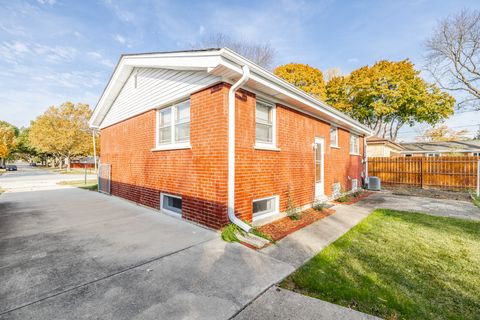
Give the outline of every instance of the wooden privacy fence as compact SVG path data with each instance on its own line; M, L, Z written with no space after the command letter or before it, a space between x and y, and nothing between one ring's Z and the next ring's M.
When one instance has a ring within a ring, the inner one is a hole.
M446 156L444 157L397 157L393 158L383 157L376 157L368 158L368 175L380 177L382 184L391 185L399 185L426 188L438 188L454 190L476 190L478 187L478 165L480 157L474 156Z

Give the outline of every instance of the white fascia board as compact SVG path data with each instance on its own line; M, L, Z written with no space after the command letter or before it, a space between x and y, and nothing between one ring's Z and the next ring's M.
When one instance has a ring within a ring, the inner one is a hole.
M222 49L222 54L223 58L221 63L231 69L241 74L241 65L248 65L251 70L250 80L255 81L274 90L279 93L292 98L307 106L336 120L338 124L342 124L361 134L371 135L372 131L367 127L361 124L317 99L316 99L299 89L269 72L245 59L228 49Z

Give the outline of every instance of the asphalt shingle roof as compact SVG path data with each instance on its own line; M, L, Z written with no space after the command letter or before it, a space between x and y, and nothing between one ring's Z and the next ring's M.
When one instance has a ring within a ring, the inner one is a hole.
M480 140L467 140L465 141L447 141L429 142L407 143L400 143L400 145L406 149L402 152L415 151L434 151L453 150L451 151L460 150L473 150L477 151L480 150Z

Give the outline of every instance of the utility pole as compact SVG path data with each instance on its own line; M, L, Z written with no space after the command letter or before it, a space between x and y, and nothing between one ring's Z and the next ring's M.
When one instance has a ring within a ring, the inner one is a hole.
M97 172L97 165L96 148L96 144L95 133L95 129L92 129L93 148L94 160L94 168L96 174Z

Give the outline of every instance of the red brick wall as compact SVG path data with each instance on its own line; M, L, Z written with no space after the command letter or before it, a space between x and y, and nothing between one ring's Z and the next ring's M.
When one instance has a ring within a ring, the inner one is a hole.
M226 207L227 203L227 145L228 141L227 102L228 89L221 85L191 95L190 103L191 107L190 139L191 149L160 151L151 151L155 146L155 111L150 111L101 130L101 162L112 164L112 181L111 190L112 194L155 208L160 208L160 193L164 192L182 196L182 209L184 218L215 228L219 228L228 223Z
M325 192L329 197L332 193L332 183L340 182L343 190L350 190L351 186L348 177L356 178L361 186L360 176L363 169L362 156L353 156L349 154L349 145L350 133L339 128L338 133L339 148L330 148L330 125L317 119L281 105L277 105L276 111L277 127L277 146L281 151L254 150L255 140L255 95L243 92L242 98L237 97L236 122L237 137L236 156L236 210L242 219L251 220L252 214L252 200L275 195L280 195L280 212L287 210L288 189L295 206L300 206L311 204L314 199L314 151L312 145L316 137L323 137L325 141L324 169L325 183ZM360 150L363 155L363 139L360 139Z
M229 85L221 84L191 95L191 149L162 151L151 151L155 144L155 111L150 111L104 129L101 133L101 162L112 164L112 194L155 208L160 207L160 192L182 195L183 217L214 228L220 228L228 223L227 208L228 96ZM286 210L288 188L296 206L310 204L314 197L314 152L311 146L316 136L325 138L325 193L330 196L332 182L341 182L344 190L350 189L349 177L360 179L362 169L361 156L349 156L349 132L338 129L340 149L330 148L328 124L281 105L277 105L277 145L282 151L255 150L255 95L241 90L236 97L236 215L243 219L251 221L253 199L276 195L280 196L280 211ZM360 139L360 147L363 154L363 140Z

